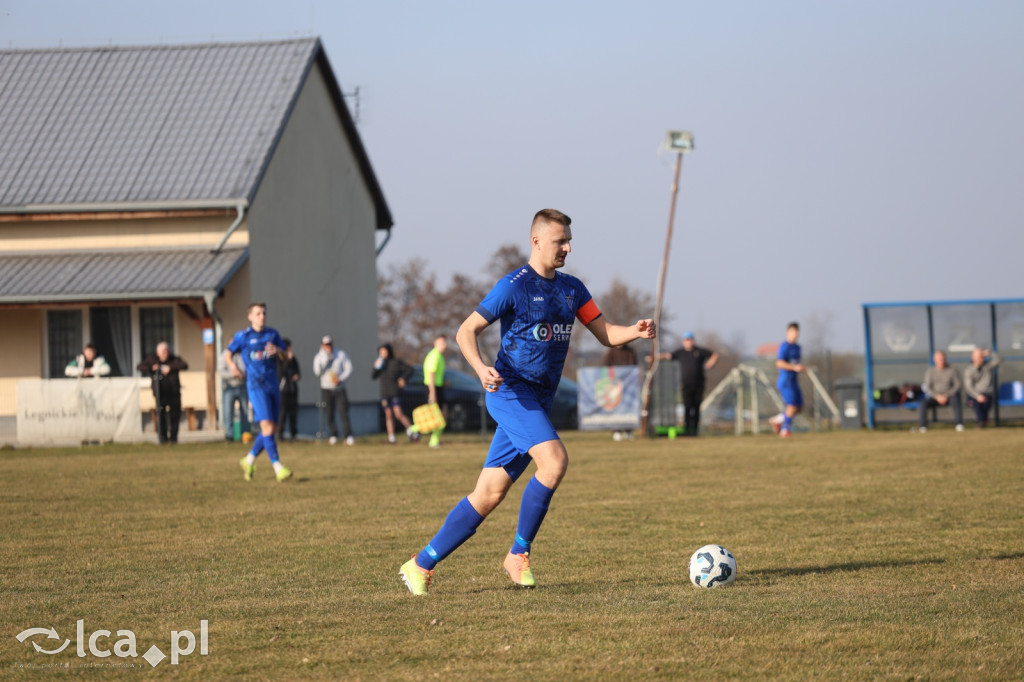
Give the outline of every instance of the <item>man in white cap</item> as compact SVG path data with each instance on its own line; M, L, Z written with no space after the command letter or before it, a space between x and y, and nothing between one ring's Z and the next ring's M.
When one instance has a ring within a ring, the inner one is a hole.
M349 415L349 405L345 383L352 373L353 369L351 361L345 352L335 348L331 336L326 335L322 338L320 348L314 358L313 365L314 373L320 378L321 400L330 430L329 443L333 445L337 443L339 435L335 418L335 410L339 410L346 444L353 445L355 441L352 433Z

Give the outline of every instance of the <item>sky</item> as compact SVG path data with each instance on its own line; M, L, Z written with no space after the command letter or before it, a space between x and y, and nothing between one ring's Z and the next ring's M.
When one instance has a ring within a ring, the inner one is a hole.
M515 243L527 250L529 222L539 208L555 207L573 218L573 250L564 269L584 279L597 301L615 278L654 296L666 238L675 156L659 150L667 130L692 130L696 147L683 161L665 289L666 328L714 333L745 352L782 339L788 321L802 321L805 335L837 351L863 352L862 302L1024 298L1024 3L1015 0L705 1L521 1L516 3L269 0L104 1L0 0L0 49L241 41L319 36L345 93L359 89L359 131L396 223L378 264L381 269L424 257L443 284L455 272L483 280L490 255L502 244Z

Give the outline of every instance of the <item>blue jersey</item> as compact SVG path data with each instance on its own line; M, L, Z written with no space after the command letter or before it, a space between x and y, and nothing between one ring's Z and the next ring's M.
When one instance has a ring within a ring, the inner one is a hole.
M268 344L274 344L279 349L284 349L285 345L283 339L275 329L265 326L259 333L251 327L236 333L232 341L227 348L234 353L239 353L246 369L247 385L250 392L257 390L265 393L278 394L279 390L276 355L267 355L264 350Z
M506 382L520 380L536 385L544 394L553 395L561 376L574 322L578 318L585 326L601 314L587 289L579 279L557 271L552 279L543 278L527 265L505 276L491 290L476 309L489 323L500 319L501 345L494 367Z
M783 341L779 348L777 358L791 364L799 364L801 359L801 350L800 345ZM798 386L798 373L792 370L780 369L777 384L780 389Z

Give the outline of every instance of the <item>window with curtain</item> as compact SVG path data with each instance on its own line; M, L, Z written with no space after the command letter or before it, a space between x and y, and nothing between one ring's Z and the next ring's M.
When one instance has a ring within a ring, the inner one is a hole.
M140 360L154 353L157 344L161 341L167 341L171 346L173 351L174 341L173 308L169 307L147 307L139 309L139 320L141 347L140 352Z
M106 359L111 368L111 376L131 376L133 367L131 360L131 315L129 306L118 306L116 307L95 307L90 309L90 329L91 341L97 349L97 353Z
M47 314L47 326L48 342L49 378L60 378L65 376L64 372L66 365L80 354L84 344L83 339L83 318L81 310L49 310Z

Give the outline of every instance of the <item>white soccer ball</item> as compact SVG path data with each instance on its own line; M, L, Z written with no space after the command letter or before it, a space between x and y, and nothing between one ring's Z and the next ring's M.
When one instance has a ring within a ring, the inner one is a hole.
M712 544L701 547L692 555L689 565L689 573L690 581L699 588L712 588L729 585L736 579L737 567L735 559L731 552L722 546Z

